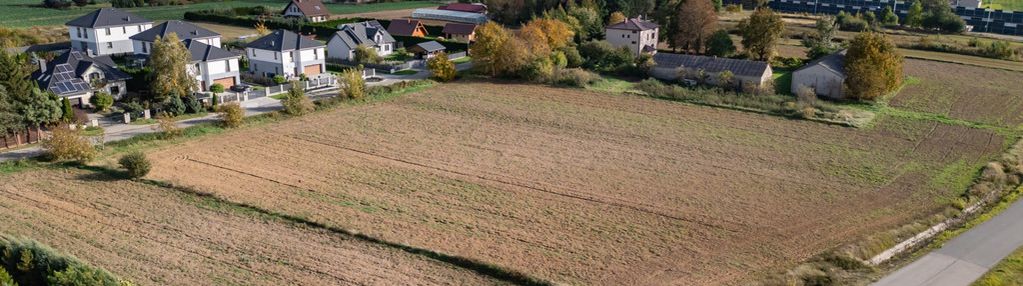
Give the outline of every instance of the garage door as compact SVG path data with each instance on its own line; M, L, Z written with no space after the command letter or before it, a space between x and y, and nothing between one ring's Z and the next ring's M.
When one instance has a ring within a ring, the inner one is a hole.
M315 65L309 65L304 67L303 73L308 77L309 77L320 74L321 72L321 65L317 64Z
M230 87L235 85L235 77L224 77L226 78L222 78L214 80L214 83L218 83L222 85L225 88L230 88Z

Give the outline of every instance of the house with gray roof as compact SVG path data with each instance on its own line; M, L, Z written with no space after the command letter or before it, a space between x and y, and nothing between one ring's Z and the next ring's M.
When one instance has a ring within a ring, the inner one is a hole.
M372 48L376 50L378 55L383 56L390 55L394 50L394 46L396 41L379 22L374 20L364 22L344 24L338 26L338 30L327 43L327 57L334 59L352 60L354 57L354 49L359 46L364 46Z
M248 71L259 76L269 77L280 75L290 78L305 74L308 78L326 72L325 59L326 45L316 40L302 36L294 32L286 30L276 30L271 33L252 42L246 46L246 52L250 62Z
M650 72L653 77L664 80L675 80L681 78L702 80L707 83L717 85L720 72L729 71L733 74L733 81L742 87L753 85L759 87L773 80L773 72L769 64L765 62L725 58L695 55L664 53L658 53L653 56L655 65Z
M189 70L194 77L200 90L204 92L209 91L211 86L215 84L221 84L225 89L241 83L239 59L243 56L215 46L207 44L201 40L193 39L189 39L184 41L185 46L189 51L191 58Z
M428 59L433 58L437 54L441 52L446 50L446 47L442 45L436 41L428 41L419 43L408 49L415 54L418 59Z
M171 34L175 34L181 41L190 40L194 40L212 46L221 47L221 36L220 34L194 24L188 22L177 20L172 20L156 25L151 28L130 37L133 43L133 49L135 54L140 55L148 55L152 49L152 45L155 41L157 37L165 38Z
M293 17L302 19L309 22L322 22L328 20L330 17L330 13L327 7L323 4L321 0L292 0L285 8L281 14L285 17Z
M844 65L846 50L842 50L833 54L825 56L811 62L792 73L792 78L791 89L793 93L797 92L801 87L808 87L814 90L817 95L835 99L840 99L844 97L844 83L846 76Z
M152 21L125 11L114 8L102 8L72 20L66 23L72 44L72 49L84 52L91 56L96 56L118 54L130 54L135 51L130 37L153 27Z
M658 41L659 26L655 23L638 18L630 18L622 22L609 25L605 28L606 41L616 48L627 47L634 55L649 54L655 54L659 40Z
M40 88L54 93L63 98L68 98L72 104L81 107L89 106L91 97L97 92L106 92L118 98L126 93L126 80L131 79L129 75L117 69L109 56L103 56L91 57L83 52L75 50L69 50L48 62L42 59L37 59L40 69L32 74L32 79L36 81Z

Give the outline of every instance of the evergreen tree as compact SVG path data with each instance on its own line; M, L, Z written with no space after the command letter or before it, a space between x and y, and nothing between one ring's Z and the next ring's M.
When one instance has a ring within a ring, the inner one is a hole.
M0 136L13 132L15 132L24 128L21 115L19 115L13 98L9 95L4 87L0 85Z
M74 119L74 113L72 105L69 99L65 97L62 101L62 110L61 114L62 114L61 118L64 122L69 123L71 123Z
M47 124L56 122L61 119L63 114L61 101L58 96L50 92L45 92L35 88L30 95L18 100L16 107L18 111L22 116L22 121L24 125L34 127L38 129Z
M882 24L886 26L895 26L899 24L899 19L898 17L893 11L890 7L885 7L885 9L882 15Z
M0 49L0 86L3 86L11 97L17 98L23 98L33 94L33 90L36 84L30 80L31 67L27 62L27 57L23 55L16 55L8 53L4 49Z

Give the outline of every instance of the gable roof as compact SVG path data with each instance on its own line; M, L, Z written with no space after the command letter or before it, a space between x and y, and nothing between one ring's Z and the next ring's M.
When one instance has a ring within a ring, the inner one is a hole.
M205 44L205 43L190 39L183 42L185 46L189 51L191 56L191 62L197 62L202 61L204 62L222 60L241 57L242 56L218 47Z
M74 50L70 50L57 57L52 61L46 64L46 71L38 70L32 74L32 78L37 81L40 87L63 97L72 96L86 93L92 90L92 85L84 80L85 74L90 68L94 68L103 73L103 77L109 81L117 81L131 78L129 75L115 68L112 60L107 56L92 58L84 53Z
M129 39L150 42L155 42L156 36L166 37L172 33L176 34L180 40L197 39L216 37L220 37L220 34L193 24L192 23L176 20L171 20L155 26L130 37Z
M125 11L114 8L102 8L67 22L65 24L69 26L94 28L133 25L147 23L152 23L152 21Z
M359 45L366 45L373 46L391 43L396 41L387 31L383 29L381 24L374 20L364 22L344 24L339 25L339 29L330 40L338 39L348 47L353 48ZM381 34L381 41L376 41L376 34Z
M405 19L393 19L390 23L387 29L388 32L393 35L406 36L410 36L419 28L423 28L424 35L426 33L425 28L419 20Z
M329 16L330 13L326 6L319 0L292 0L285 8L285 12L292 4L298 7L300 12L306 16Z
M446 34L467 35L473 34L478 25L473 24L455 23L447 23L444 27L442 32Z
M768 62L754 61L704 56L666 53L657 53L652 57L658 67L674 68L683 67L687 69L701 69L710 73L716 73L727 70L732 72L735 76L756 77L761 77L766 73L769 68Z
M793 72L801 71L814 66L820 66L826 69L831 71L842 78L846 77L844 66L845 57L847 50L844 50L825 56L813 61L798 69Z
M438 10L444 10L465 12L478 13L483 13L487 12L487 6L481 4L461 3L452 3L448 4L442 5L438 7Z
M625 21L607 26L607 29L630 30L637 31L641 31L655 29L660 26L655 23L636 18L630 18Z
M281 51L301 50L313 48L324 47L325 45L321 42L303 37L291 31L280 29L253 41L246 45L246 48L251 48L264 50Z
M415 45L414 47L427 52L433 52L445 50L446 48L438 42L436 41L429 41L425 42L422 42Z

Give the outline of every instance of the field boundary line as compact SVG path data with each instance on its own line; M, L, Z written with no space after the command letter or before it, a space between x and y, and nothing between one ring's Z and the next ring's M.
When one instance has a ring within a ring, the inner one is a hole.
M550 190L494 178L489 178L485 176L466 173L428 165L403 159L395 158L342 146L335 145L296 137L292 135L283 135L296 140L327 146L361 154L406 164L463 176L512 186L574 199L623 208L663 217L665 218L697 224L734 233L738 233L738 231L726 228L722 226L654 211L637 206L627 204L605 201L592 197L562 193Z

